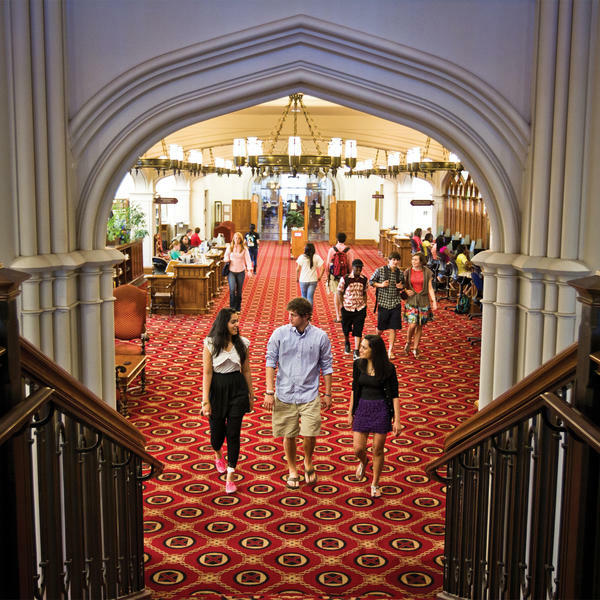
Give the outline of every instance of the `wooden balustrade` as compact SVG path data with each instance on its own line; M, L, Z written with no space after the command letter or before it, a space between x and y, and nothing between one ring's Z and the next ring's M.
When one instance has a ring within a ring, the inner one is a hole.
M598 411L599 374L594 367L600 341L600 276L568 282L580 292L583 304L580 343L566 349L460 426L446 439L444 455L427 466L427 472L446 485L446 519L443 598L503 598L600 598L600 578L598 574L600 519L598 499L600 491L600 421Z
M0 598L142 599L151 597L144 581L142 482L162 470L162 464L146 452L144 438L134 426L24 339L19 338L15 307L17 294L5 271L0 274L0 345L9 350L0 357L0 380L18 376L18 385L10 385L11 394L0 398L0 476L3 492L0 496L0 534L2 541L0 552L4 575ZM5 343L11 338L18 342L15 348Z

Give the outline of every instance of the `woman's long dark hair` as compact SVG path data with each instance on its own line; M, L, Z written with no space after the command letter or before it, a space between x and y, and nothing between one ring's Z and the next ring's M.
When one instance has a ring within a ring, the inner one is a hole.
M208 335L212 340L214 351L214 356L218 356L221 351L227 347L230 338L240 358L241 364L244 364L246 357L246 348L239 333L230 337L229 331L227 326L230 320L232 315L237 313L236 309L228 308L222 308L217 315Z
M307 243L304 250L304 254L309 258L310 267L312 270L313 266L313 259L315 252L315 247L313 243Z
M375 377L380 380L381 380L388 376L393 369L393 365L389 359L385 344L380 335L369 334L364 336L371 350L371 360L375 373ZM360 366L362 371L366 371L367 367L367 360L363 359Z

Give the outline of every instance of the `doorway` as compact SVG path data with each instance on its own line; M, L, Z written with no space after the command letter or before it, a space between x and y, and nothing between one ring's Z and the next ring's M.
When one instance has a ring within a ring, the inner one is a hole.
M300 174L296 176L284 174L260 178L253 183L253 193L259 197L259 232L262 240L289 241L291 226L296 226L300 223L306 229L308 241L323 241L329 239L329 209L330 199L333 193L333 181L327 177L319 177Z

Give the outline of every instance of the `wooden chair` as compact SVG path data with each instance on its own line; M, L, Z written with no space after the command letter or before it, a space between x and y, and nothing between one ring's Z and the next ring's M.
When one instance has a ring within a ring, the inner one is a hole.
M135 286L129 284L116 287L113 293L115 298L114 307L115 337L115 358L117 387L119 391L119 398L118 409L122 414L127 415L127 393L130 383L140 375L142 392L145 391L146 342L149 338L146 333L146 292Z
M150 298L150 314L154 314L157 310L164 309L168 309L170 314L175 314L175 291L177 278L172 275L163 274L147 275L146 278L149 282Z

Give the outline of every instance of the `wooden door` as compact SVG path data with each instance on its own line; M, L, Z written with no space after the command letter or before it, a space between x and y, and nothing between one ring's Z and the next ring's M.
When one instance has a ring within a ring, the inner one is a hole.
M347 235L346 244L353 244L355 240L356 201L351 200L339 201L336 202L336 233L343 232Z
M248 199L232 199L232 220L235 225L235 229L244 235L249 230L249 226L251 222L251 201Z

